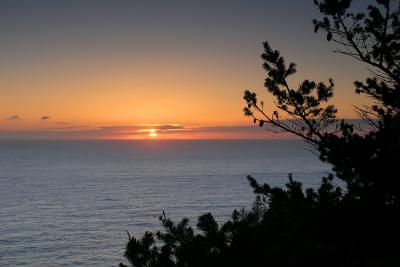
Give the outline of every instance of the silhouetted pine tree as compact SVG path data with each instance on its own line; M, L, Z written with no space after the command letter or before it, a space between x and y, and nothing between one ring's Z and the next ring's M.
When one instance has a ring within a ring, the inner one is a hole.
M373 100L373 105L356 108L362 120L369 124L360 130L350 123L336 118L337 109L329 102L333 95L334 83L330 79L328 84L306 80L296 88L289 87L288 79L297 71L294 63L287 64L278 51L272 49L268 43L264 43L263 65L268 75L265 81L266 90L275 97L277 110L270 114L264 113L262 102L258 102L256 94L246 90L244 97L247 103L244 112L263 128L267 123L273 125L275 130L292 133L303 138L319 153L321 160L331 164L337 178L345 182L345 191L333 185L333 175L324 178L318 189L303 189L301 183L294 181L291 176L285 188L271 187L267 184L259 185L253 177L247 177L257 196L252 209L248 211L234 211L230 220L219 226L210 213L200 216L196 231L189 226L187 218L176 224L163 214L160 219L165 231L154 233L146 233L140 240L130 236L125 255L131 264L136 267L231 266L400 266L399 242L400 234L400 182L397 167L400 162L400 5L398 0L376 0L376 4L368 7L367 13L354 13L350 11L351 0L314 1L323 16L322 20L314 20L315 31L325 31L327 40L338 44L337 52L350 56L365 63L371 70L371 75L365 82L355 81L355 93L366 95Z

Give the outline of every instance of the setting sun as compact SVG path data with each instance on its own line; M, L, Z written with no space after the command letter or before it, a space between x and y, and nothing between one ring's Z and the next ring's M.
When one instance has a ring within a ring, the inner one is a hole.
M149 137L157 137L158 135L156 131L156 129L150 129L149 132Z

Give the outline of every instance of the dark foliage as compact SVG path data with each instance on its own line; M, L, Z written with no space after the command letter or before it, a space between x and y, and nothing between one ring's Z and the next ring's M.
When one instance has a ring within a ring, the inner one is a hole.
M247 105L244 109L245 115L250 116L261 127L271 123L276 131L287 132L300 136L310 144L324 161L332 165L335 176L324 177L318 189L304 188L290 176L285 188L272 187L267 184L259 185L253 177L247 177L256 195L256 199L251 210L234 211L230 220L219 226L211 214L204 214L198 219L197 230L190 227L187 218L176 224L163 214L160 219L165 231L154 233L146 233L140 240L130 236L125 255L131 264L136 267L227 266L400 266L399 244L400 232L400 181L397 166L400 162L400 1L388 0L376 0L376 4L368 6L367 13L354 13L350 11L352 0L314 1L323 16L322 20L314 20L315 32L323 30L327 40L338 44L338 52L352 57L365 63L371 70L371 75L365 82L355 81L355 93L367 95L374 101L371 106L355 107L361 119L369 124L360 129L345 121L336 119L337 109L329 102L333 95L334 83L330 79L328 84L306 80L296 88L289 86L288 79L297 71L294 63L287 64L278 51L271 48L268 43L264 43L263 65L268 75L265 81L266 90L275 97L277 110L270 114L264 112L263 103L258 101L256 94L246 90L244 97ZM341 179L347 186L343 189L334 185L334 179Z

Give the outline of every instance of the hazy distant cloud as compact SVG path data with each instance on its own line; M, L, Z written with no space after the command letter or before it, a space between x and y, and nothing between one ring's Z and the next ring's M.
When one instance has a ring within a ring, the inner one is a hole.
M43 117L42 115L41 120L48 120L52 117L46 115L44 116Z
M50 127L46 129L51 130L56 130L54 131L65 130L72 131L77 130L88 129L86 128L96 129L96 128L88 126L89 125L68 125L68 123L66 124L60 124L60 126Z
M137 138L148 136L149 131L154 129L159 135L159 137L172 138L183 138L206 139L210 138L213 139L244 139L248 138L251 139L280 138L292 138L286 134L276 135L276 134L254 125L246 126L221 126L199 127L188 126L180 125L167 124L163 125L144 125L122 126L105 126L83 130L80 132L97 137L104 137L109 136L115 138L127 138L125 137Z
M185 128L181 125L171 125L167 124L169 125L158 125L160 126L148 127L151 128L157 129L161 131L176 130L184 129Z
M188 126L176 124L158 124L122 125L106 125L102 126L80 125L67 122L57 121L49 121L45 129L29 130L0 130L0 139L63 139L76 140L80 139L84 140L97 139L148 139L151 132L156 132L159 139L220 139L224 140L229 139L292 139L297 137L287 133L276 133L278 130L269 124L262 128L255 125L206 126ZM362 123L360 120L348 120L355 125ZM18 115L7 118L9 120L18 120Z
M277 131L272 126L268 125L263 128L257 126L251 125L247 126L237 125L230 126L217 126L195 127L184 127L181 129L172 129L162 134L170 135L178 138L199 139L292 139L295 137L286 133L278 134L274 133Z
M69 122L65 122L55 121L56 122L51 122L51 123L59 125L66 125L71 124Z
M20 120L20 117L17 115L13 115L11 116L6 118L6 120Z
M72 123L64 122L50 122L53 126L45 129L8 131L0 131L0 139L83 139L144 139L149 138L150 131L155 131L160 139L270 139L285 139L294 137L284 134L277 135L265 129L253 125L249 126L217 126L203 127L187 126L175 124L165 124L159 125L153 124L131 125L110 125L102 126L76 125Z
M154 129L159 132L161 131L164 132L172 130L177 130L185 128L181 125L173 125L167 124L165 125L139 125L117 126L119 125L113 126L105 126L97 127L96 130L99 133L105 134L120 135L128 135L143 134L143 132L147 132L151 129Z
M185 129L182 125L167 124L159 125L113 125L101 126L79 125L61 121L55 122L49 121L53 126L35 130L15 130L17 131L10 130L0 131L0 139L108 139L131 138L147 138L151 129L153 129L159 133L165 135L169 134L169 132L176 132Z

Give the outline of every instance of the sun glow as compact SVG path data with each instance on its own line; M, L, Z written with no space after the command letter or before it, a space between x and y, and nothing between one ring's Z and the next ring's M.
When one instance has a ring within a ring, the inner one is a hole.
M149 129L149 137L153 137L153 138L158 136L157 131L156 133L156 129Z

